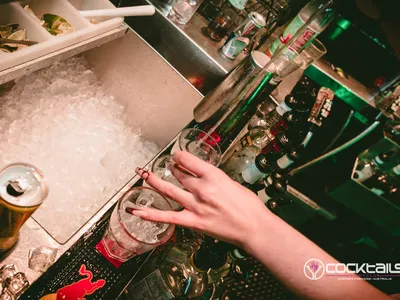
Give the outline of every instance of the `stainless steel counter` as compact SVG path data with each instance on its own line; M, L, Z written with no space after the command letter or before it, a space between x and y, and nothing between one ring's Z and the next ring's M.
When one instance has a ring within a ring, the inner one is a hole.
M154 141L162 148L167 146L180 130L192 120L192 109L202 98L200 94L142 39L134 32L129 30L123 37L88 51L83 54L91 64L93 70L98 78L124 107L130 118L131 125L142 129L143 138ZM87 223L64 244L60 244L45 231L35 219L35 214L23 225L20 231L20 238L17 244L7 255L1 259L0 264L15 264L18 270L25 273L31 283L38 279L42 274L28 268L28 254L30 249L42 246L47 246L59 249L57 259L64 253L81 237L88 233L89 229L104 215L127 189L137 181L134 171L136 166L132 166L132 179L128 182L121 183L121 188ZM48 65L44 59L37 65L30 67L37 69ZM60 60L71 55L64 57L59 57Z
M190 81L196 77L204 77L204 87L196 87L204 95L221 82L226 74L243 58L243 54L234 61L225 58L218 53L218 49L223 45L224 40L218 43L211 41L202 33L202 29L208 25L208 21L200 15L196 13L186 25L179 25L172 22L167 18L168 10L157 0L124 0L121 5L127 5L149 3L154 4L156 8L156 14L148 23L137 19L127 19L127 23L145 39L162 55L186 78ZM372 93L363 85L351 76L344 77L337 73L329 62L322 59L306 70L305 74L318 83L333 89L338 97L344 101L357 111L374 106ZM282 82L278 90L273 95L278 102L282 101L284 97L293 87L301 75L298 71ZM264 51L283 29L279 27L259 50Z

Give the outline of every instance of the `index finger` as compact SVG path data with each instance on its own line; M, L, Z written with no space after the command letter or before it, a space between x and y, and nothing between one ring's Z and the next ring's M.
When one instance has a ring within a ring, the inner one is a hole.
M202 177L211 172L213 167L212 165L189 153L190 152L182 151L178 151L174 153L172 157L175 163L192 173L198 177Z

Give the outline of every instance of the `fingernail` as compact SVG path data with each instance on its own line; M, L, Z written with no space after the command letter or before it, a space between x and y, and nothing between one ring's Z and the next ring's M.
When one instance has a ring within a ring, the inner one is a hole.
M126 213L131 214L133 215L135 210L137 209L130 207L126 207L125 209Z
M143 169L138 167L135 171L142 179L147 180L150 175L151 174L147 171Z
M147 214L143 211L142 210L130 207L126 207L125 209L126 213L137 216L141 217L146 215Z

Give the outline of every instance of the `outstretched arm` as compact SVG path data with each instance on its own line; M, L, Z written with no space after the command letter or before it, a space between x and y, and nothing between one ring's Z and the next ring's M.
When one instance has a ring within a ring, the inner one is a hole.
M304 273L304 264L312 258L318 259L324 263L336 263L336 260L292 227L269 211L256 195L239 184L233 181L222 171L192 155L186 152L176 152L173 157L176 164L170 168L175 177L185 186L186 190L181 189L160 179L155 175L139 169L137 173L145 179L147 183L168 197L182 204L186 208L181 212L152 210L148 208L135 211L134 214L148 220L175 224L188 227L208 234L214 237L234 244L245 249L249 253L261 262L279 279L290 289L299 296L312 299L388 299L390 298L363 280L340 281L335 277L324 276L318 280L309 280Z

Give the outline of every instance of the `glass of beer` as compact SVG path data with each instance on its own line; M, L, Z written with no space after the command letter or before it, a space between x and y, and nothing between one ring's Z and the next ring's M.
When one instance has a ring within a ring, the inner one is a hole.
M7 166L0 173L0 253L4 252L12 248L17 242L19 235L19 230L24 223L41 204L48 194L48 188L43 175L38 169L31 165L20 163Z

